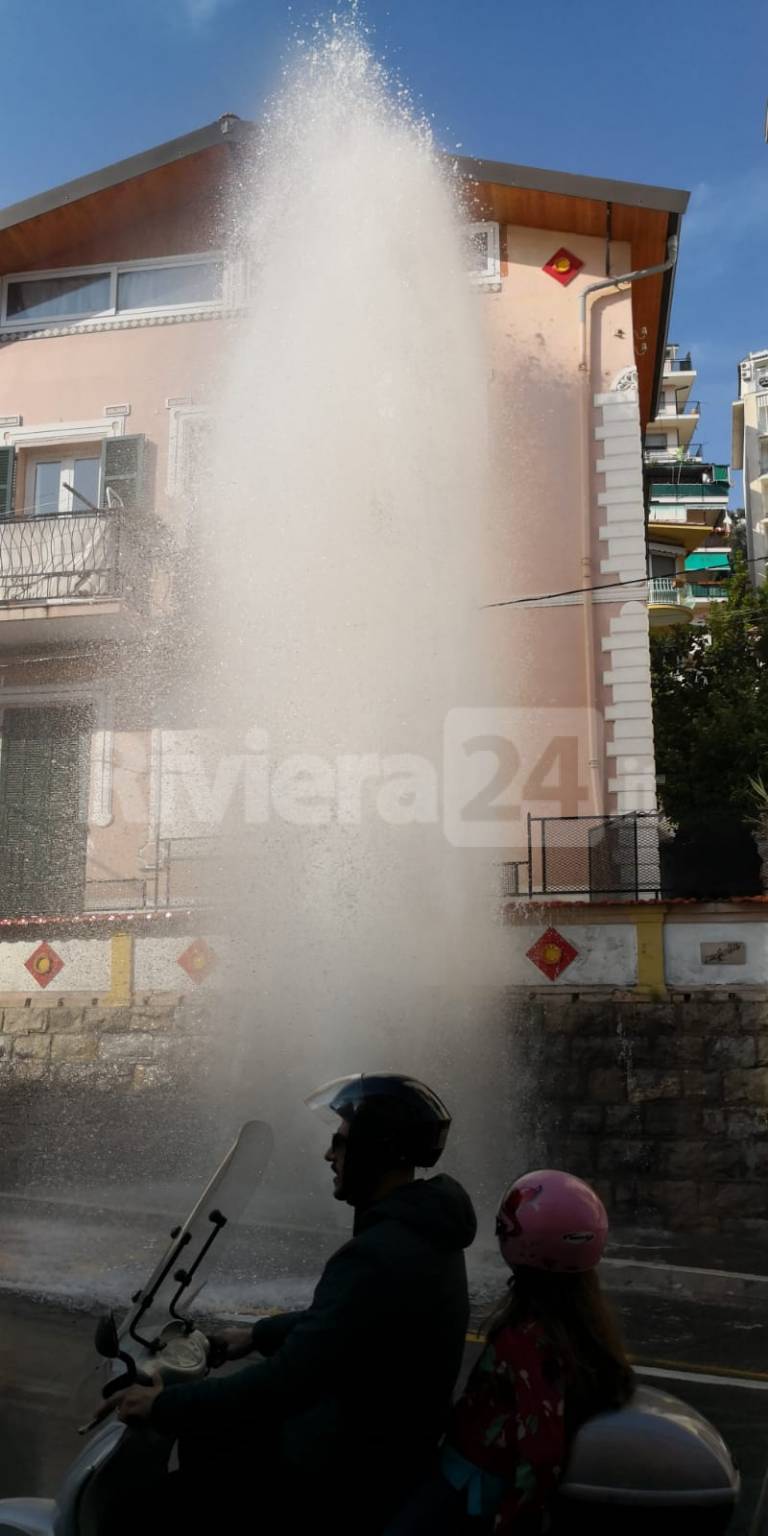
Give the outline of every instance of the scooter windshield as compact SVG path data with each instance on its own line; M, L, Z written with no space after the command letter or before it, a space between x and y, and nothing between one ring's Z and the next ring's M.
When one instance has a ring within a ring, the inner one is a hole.
M262 1180L271 1156L273 1141L272 1129L265 1122L251 1121L243 1125L234 1143L184 1222L174 1228L167 1247L145 1284L135 1296L133 1304L119 1328L120 1339L151 1344L162 1326L172 1317L184 1317L206 1282L213 1267L219 1263L233 1229Z

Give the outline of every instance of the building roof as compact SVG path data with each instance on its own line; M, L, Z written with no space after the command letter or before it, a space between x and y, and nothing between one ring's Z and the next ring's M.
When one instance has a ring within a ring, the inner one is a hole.
M224 139L240 144L252 141L256 126L232 113L224 115L208 125L26 199L0 209L0 230L36 217L220 144ZM625 206L684 213L691 194L681 190L599 178L475 158L445 156L455 164L461 176L472 181L605 202L619 203Z
M167 209L171 187L188 205L201 190L213 191L220 173L222 148L252 145L257 126L232 114L227 114L206 126L0 210L0 271L21 271L38 267L51 255L54 266L68 255L79 265L78 250L90 237L94 226L94 198L100 197L102 228L111 221L138 226ZM690 194L676 189L584 176L502 162L446 155L445 159L472 188L472 197L480 215L501 222L582 234L629 244L633 270L657 265L664 260L670 238L677 235ZM658 398L663 370L674 275L671 271L640 283L633 293L642 419L647 422ZM57 241L51 243L52 225L58 226Z
M0 230L8 229L155 170L218 146L226 140L241 143L250 139L253 132L252 125L228 113L211 124L38 194L0 209Z
M474 181L553 193L559 195L681 214L687 209L690 195L687 191L637 183L598 178L507 163L458 156L454 161L460 174Z

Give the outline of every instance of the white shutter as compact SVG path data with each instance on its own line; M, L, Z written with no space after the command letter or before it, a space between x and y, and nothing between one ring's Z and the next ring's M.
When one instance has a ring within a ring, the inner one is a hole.
M501 280L500 261L500 235L498 223L486 221L472 223L466 226L465 243L470 280L477 286L499 285Z
M768 393L757 394L758 434L761 436L768 436Z

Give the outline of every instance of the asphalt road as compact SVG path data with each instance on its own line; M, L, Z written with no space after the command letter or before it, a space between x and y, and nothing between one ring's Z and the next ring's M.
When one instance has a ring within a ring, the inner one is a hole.
M768 1457L768 1320L757 1303L735 1307L667 1300L633 1294L617 1301L630 1347L645 1369L675 1372L670 1378L646 1378L686 1399L713 1420L728 1441L740 1465L745 1486L742 1507L733 1528L734 1536L745 1536ZM75 1433L94 1391L81 1385L95 1359L91 1347L94 1319L90 1313L6 1295L0 1297L0 1498L19 1493L49 1495L81 1445ZM714 1374L718 1379L713 1385L697 1378ZM469 1344L467 1354L468 1365L478 1346Z

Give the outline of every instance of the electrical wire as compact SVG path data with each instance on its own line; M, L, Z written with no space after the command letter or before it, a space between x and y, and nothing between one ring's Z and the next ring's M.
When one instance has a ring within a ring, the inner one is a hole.
M644 587L653 577L644 576L635 578L618 580L614 582L605 582L591 586L585 586L556 592L499 601L481 605L481 610L549 601L559 598L579 595L583 593L614 589L627 586ZM691 571L686 574L694 578L689 584L694 585L701 584L700 577L715 573L722 577L724 566L698 568L695 572ZM762 556L743 562L747 567L768 561L768 556Z

